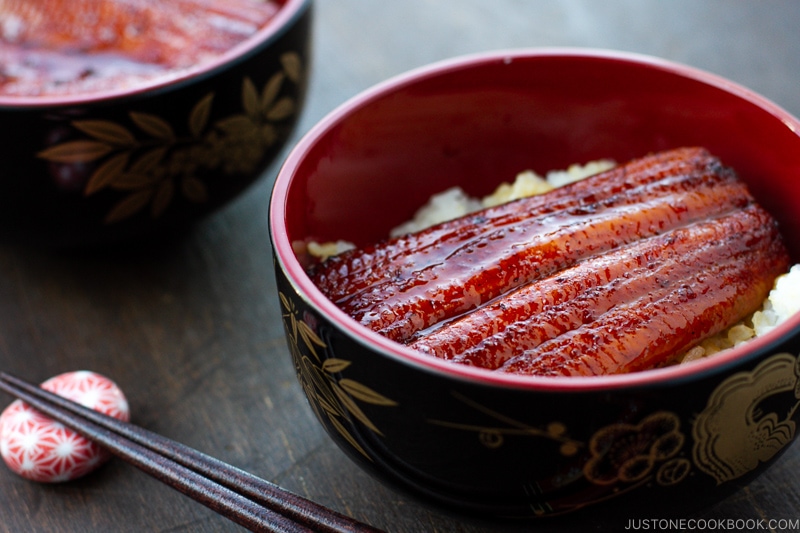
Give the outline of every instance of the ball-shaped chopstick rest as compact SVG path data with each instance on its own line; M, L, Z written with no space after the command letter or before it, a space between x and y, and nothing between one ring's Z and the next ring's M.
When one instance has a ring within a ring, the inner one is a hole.
M20 400L16 400L5 409L0 417L0 454L10 469L21 476L34 481L52 483L68 481L90 473L110 458L110 454L96 444L61 424L43 415ZM113 381L97 373L86 371L77 371L58 375L41 384L42 388L125 422L129 420L129 410L128 403L123 393Z

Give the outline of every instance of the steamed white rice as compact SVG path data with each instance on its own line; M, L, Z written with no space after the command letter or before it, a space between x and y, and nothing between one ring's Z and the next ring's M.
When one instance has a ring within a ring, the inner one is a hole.
M531 170L527 170L518 174L513 183L503 183L491 194L480 199L468 196L460 187L453 187L431 197L428 203L419 209L412 219L392 229L390 233L392 237L419 231L445 221L454 219L487 207L491 207L517 199L545 193L553 189L612 168L616 163L611 160L596 160L583 165L575 164L566 169L550 171L544 177Z
M503 183L491 194L482 198L469 197L460 187L454 187L432 196L428 202L417 211L412 219L392 229L389 235L393 237L423 230L436 224L463 216L469 213L517 199L547 192L553 189L609 169L616 164L610 160L596 160L583 165L575 164L566 169L550 171L544 177L530 170L519 173L512 184ZM760 310L725 331L706 340L686 353L680 360L687 362L711 355L738 345L770 331L796 313L800 312L800 263L792 267L789 272L779 277ZM355 247L346 240L322 244L312 242L307 245L309 255L323 259Z

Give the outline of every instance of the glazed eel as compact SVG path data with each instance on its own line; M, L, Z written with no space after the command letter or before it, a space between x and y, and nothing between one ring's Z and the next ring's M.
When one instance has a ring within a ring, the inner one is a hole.
M703 149L690 147L653 154L548 193L511 202L418 232L348 252L316 266L310 274L325 294L360 323L396 341L436 357L507 372L543 375L585 375L627 372L662 365L705 338L723 330L756 309L765 298L777 276L789 269L789 260L773 218L759 206L736 174Z

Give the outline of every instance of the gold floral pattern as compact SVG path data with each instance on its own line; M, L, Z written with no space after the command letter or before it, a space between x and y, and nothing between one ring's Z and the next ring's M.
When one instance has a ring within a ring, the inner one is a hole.
M649 415L637 425L620 423L610 425L596 432L590 439L589 446L591 457L584 468L584 474L589 481L596 484L606 485L621 482L627 483L640 481L652 473L656 465L676 455L683 446L685 438L680 429L680 419L673 413L661 411Z
M315 331L314 325L315 321L311 315L300 317L300 313L292 300L279 292L280 300L285 311L283 315L284 325L288 333L290 349L296 368L300 383L316 416L324 425L326 420L350 445L367 459L371 460L369 455L352 435L343 421L351 424L356 420L378 435L383 435L359 406L358 402L387 407L397 405L397 403L366 386L352 379L336 377L352 365L350 361L337 358L321 358L318 350L326 348L326 344Z
M500 448L507 436L517 436L543 438L559 443L559 453L564 457L575 456L583 449L587 458L582 468L565 476L559 474L549 482L558 487L583 479L596 486L607 486L613 490L608 495L598 494L598 501L630 491L650 481L663 486L674 485L686 478L692 469L692 462L680 455L685 443L685 436L680 427L680 418L673 412L659 411L648 415L637 424L617 423L603 427L595 432L586 443L570 437L566 426L559 422L550 422L542 428L530 426L479 404L458 393L452 392L453 397L477 411L503 423L499 426L490 426L429 420L432 424L475 433L482 444L491 449ZM529 505L536 515L561 513L565 511L551 502L541 500L542 493L535 489L536 485L527 485L524 489L531 498Z
M566 426L559 422L550 422L543 428L533 427L483 406L453 391L453 396L466 405L503 423L502 427L450 422L432 419L428 423L475 433L482 444L488 448L498 448L503 445L505 437L512 435L545 438L559 443L559 452L564 456L572 456L587 448L590 458L583 469L583 476L593 484L607 485L619 482L627 483L638 482L655 474L659 484L673 484L683 478L689 471L690 464L687 460L675 457L684 446L685 436L680 430L680 419L676 414L664 411L653 413L636 425L619 423L607 426L594 433L587 444L569 437Z
M126 219L148 208L152 219L161 216L178 194L190 202L203 203L208 200L207 184L199 176L205 171L214 170L223 175L253 173L268 149L280 140L279 124L295 115L298 107L295 99L283 90L287 82L300 83L304 74L299 54L289 52L281 57L281 68L259 90L250 78L244 78L241 85L242 112L209 124L215 95L210 92L194 104L186 120L185 134L180 134L177 128L157 115L132 111L127 114L131 124L123 124L101 119L74 120L71 124L86 137L49 147L38 154L41 159L60 164L97 164L84 189L84 195L90 196L104 189L118 190L123 196L106 215L105 223L113 223Z

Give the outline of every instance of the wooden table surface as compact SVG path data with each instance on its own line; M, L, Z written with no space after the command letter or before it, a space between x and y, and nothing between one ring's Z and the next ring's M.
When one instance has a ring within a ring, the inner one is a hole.
M507 524L452 514L396 492L359 470L325 435L300 391L284 339L268 241L267 201L278 166L276 162L256 186L183 239L155 247L127 247L111 250L56 252L6 245L0 246L0 368L36 382L77 368L97 371L114 379L128 395L135 422L273 481L293 491L393 533L527 531L532 524ZM293 141L341 102L385 78L434 61L468 53L507 48L561 46L608 48L652 54L708 70L746 85L800 117L800 3L795 0L551 0L318 0L315 8L313 73L306 107ZM0 465L0 532L198 532L241 531L239 527L116 459L82 480L52 486L27 482ZM800 446L795 445L765 474L727 500L686 518L730 519L800 519ZM628 518L621 515L615 523L590 520L581 529L625 528ZM536 531L567 531L580 525L570 521L537 524ZM3 405L12 399L0 393Z

